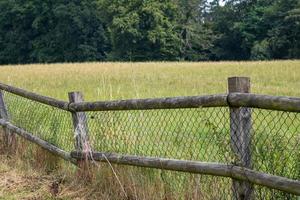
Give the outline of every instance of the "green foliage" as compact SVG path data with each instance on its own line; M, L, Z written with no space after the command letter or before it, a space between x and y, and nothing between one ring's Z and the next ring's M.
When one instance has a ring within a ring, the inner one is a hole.
M299 46L300 40L299 35L299 19L297 16L297 11L300 5L297 0L288 0L284 1L278 0L273 1L267 0L247 0L243 1L230 1L223 7L218 7L214 10L212 15L217 15L214 19L214 30L220 33L222 36L215 46L219 48L217 56L220 59L248 59L252 58L257 59L276 59L299 58Z
M48 11L47 8L51 7L52 2L45 6L46 10L42 8L38 10L45 10L47 13L43 16L35 18L33 25L34 30L39 33L33 42L34 49L31 55L36 58L38 62L78 61L103 60L106 52L104 51L106 42L105 40L104 31L98 12L95 8L95 2L87 0L84 1L68 1L68 3L58 3L55 7Z
M57 1L48 1L30 0L25 2L20 0L13 1L8 0L0 2L0 28L1 26L0 35L0 63L20 63L43 62L65 62L95 60L103 60L105 56L106 40L105 41L104 31L100 17L94 1L85 0L81 1L76 0L68 1L61 0Z
M205 1L201 0L178 0L177 5L178 3L178 11L179 15L178 20L178 27L180 32L181 42L181 50L180 48L181 59L186 60L198 61L201 60L209 60L211 57L213 46L214 41L216 40L218 36L214 35L209 23L205 23L205 7L201 7L201 5L205 5Z
M29 52L33 49L30 44L30 40L35 33L30 30L31 26L30 20L32 22L31 12L33 8L29 4L26 6L22 6L18 5L16 1L0 1L0 59L0 63L21 63L32 62L28 52Z
M289 59L295 59L300 58L300 2L296 0L227 0L224 5L220 5L219 0L83 0L62 0L52 1L30 0L26 1L18 0L1 0L0 5L0 64L16 63L53 62L76 62L113 60L128 61L177 60L188 60L192 61L209 60Z
M111 60L178 60L179 36L174 28L176 28L175 13L175 5L169 0L158 1L156 0L147 1L133 0L129 1L109 0L102 0L100 3L101 11L104 16L110 37L112 51L110 53L108 57Z
M263 40L263 41L255 43L251 50L251 59L254 60L267 60L271 58L270 50L270 46L268 41L267 40Z

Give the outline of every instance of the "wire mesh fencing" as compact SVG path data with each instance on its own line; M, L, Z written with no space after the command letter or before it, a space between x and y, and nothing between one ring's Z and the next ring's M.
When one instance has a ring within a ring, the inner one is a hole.
M230 138L228 134L229 126L228 120L229 116L228 108L202 108L198 109L183 109L151 110L112 111L98 112L87 112L90 141L94 151L105 152L112 152L122 154L152 157L168 158L184 160L203 161L218 162L223 163L227 161L231 155L230 146ZM219 178L208 176L204 176L186 173L151 169L151 170L140 169L144 175L142 181L147 183L148 187L155 182L164 187L158 188L172 199L228 199L231 193L230 182L230 178Z
M229 108L220 108L179 109L173 110L120 111L94 112L87 113L88 117L89 133L91 143L95 151L106 152L117 152L115 153L178 159L236 164L235 154L232 149L234 145L232 139L230 131L230 123ZM250 138L250 143L242 144L249 148L251 158L251 164L250 168L263 172L289 178L296 180L300 180L300 114L296 113L258 109L248 109L251 113L251 129L246 133ZM255 186L255 197L259 199L276 199L281 198L290 199L296 199L297 196L259 186ZM224 193L230 193L230 179L219 178L219 184L216 180L211 186L211 181L206 177L205 181L200 184L205 188L218 188L218 190L210 192L220 197L229 197ZM190 184L192 180L176 177L169 179L173 185L178 184L177 189ZM238 112L243 112L242 108Z
M95 151L106 152L112 152L132 155L147 156L188 160L195 160L222 162L226 161L226 156L229 156L230 150L229 144L230 139L225 137L229 128L229 124L225 122L228 118L228 108L209 108L207 109L187 109L165 110L146 110L91 112L87 113L88 118L89 134L90 140Z
M8 92L4 92L4 100L7 108L9 121L16 126L23 129L40 138L62 149L67 151L71 151L74 147L72 121L70 117L70 113L66 111L47 105L34 101L30 100Z
M300 113L256 109L252 109L252 138L251 142L252 168L255 170L289 178L295 180L300 180ZM298 198L294 195L274 190L259 186L255 186L255 194L258 199L296 199Z
M209 108L171 109L141 110L111 111L86 112L89 141L93 151L100 152L110 152L122 154L142 156L206 162L212 162L230 164L251 168L257 171L263 172L296 180L300 180L300 113L279 111L251 108L240 108L235 110L235 116L231 115L232 110L228 107L213 107ZM132 184L150 188L171 199L231 199L233 194L232 185L232 179L180 172L174 172L156 169L148 169L137 167L128 167L126 173L131 174L133 178L128 178ZM4 91L4 98L9 115L9 119L11 123L68 152L74 150L74 132L76 132L73 127L71 113L12 94ZM265 187L254 185L254 195L255 199L297 199L298 196ZM240 136L244 134L247 139L238 141L233 134ZM236 120L237 115L241 118ZM231 131L234 127L236 132Z

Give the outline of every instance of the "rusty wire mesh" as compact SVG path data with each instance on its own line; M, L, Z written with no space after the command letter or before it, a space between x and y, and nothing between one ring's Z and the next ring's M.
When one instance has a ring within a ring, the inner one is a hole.
M86 112L89 133L89 140L94 151L154 157L189 160L196 161L236 164L236 156L232 150L233 146L230 130L230 108L221 107L214 108L145 110L116 111ZM258 109L248 109L251 113L251 129L247 134L251 136L250 142L245 145L251 153L251 169L296 180L300 180L300 113L296 113ZM7 106L11 123L67 151L74 151L74 132L72 122L71 113L26 99L9 93L4 92L5 102ZM140 176L144 177L137 183L144 186L150 186L157 183L165 195L177 199L232 199L231 178L225 178L179 172L174 172L136 167L130 167L135 173L135 177ZM256 199L298 199L295 195L290 194L260 186L255 186L254 194Z

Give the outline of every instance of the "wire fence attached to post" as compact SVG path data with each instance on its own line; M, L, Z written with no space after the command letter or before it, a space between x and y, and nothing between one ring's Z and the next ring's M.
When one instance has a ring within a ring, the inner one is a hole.
M78 166L80 167L79 172L79 176L80 176L86 179L90 179L91 175L89 171L88 157L91 155L92 149L92 148L89 141L89 130L88 126L87 117L85 113L83 112L72 112L72 116L74 131L75 151L84 153L82 158L78 160ZM71 92L68 94L69 98L69 102L72 103L76 103L83 102L84 100L83 94L80 92Z
M235 165L251 169L251 133L252 129L251 114L251 109L242 107L243 108L238 108L230 107L230 125L231 147L233 152L235 156L234 159L234 163ZM239 200L248 200L253 199L253 187L249 182L236 180L233 179L233 193L234 199ZM250 93L250 78L246 77L232 77L228 79L228 87L229 93L233 93L237 92L244 93Z
M6 155L14 154L16 150L16 143L17 143L15 134L11 133L11 130L10 130L5 127L3 127L4 134L3 135L3 150L8 154ZM1 89L0 92L0 118L6 121L9 121L9 116L7 108L5 103L3 91Z
M248 78L235 77L228 80L229 94L149 99L137 99L110 101L84 102L83 95L79 92L69 93L69 102L49 98L6 85L0 83L0 89L4 93L0 97L0 125L14 133L64 159L80 166L80 173L90 172L85 166L89 159L109 163L120 177L118 185L122 185L124 194L129 189L124 185L131 185L142 188L141 191L153 191L162 197L178 199L297 199L300 194L300 98L250 94L250 82ZM118 166L122 164L130 167ZM123 183L129 179L130 183Z

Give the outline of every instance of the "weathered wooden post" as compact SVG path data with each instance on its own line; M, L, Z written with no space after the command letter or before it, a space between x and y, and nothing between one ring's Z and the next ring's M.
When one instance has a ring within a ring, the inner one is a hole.
M16 149L16 138L15 134L11 133L11 131L5 127L3 129L4 133L3 134L3 148L6 152L8 155L12 153L15 153ZM0 118L6 121L9 121L8 111L7 110L4 99L3 91L1 89L0 92Z
M82 152L84 156L80 159L78 160L79 172L79 176L82 178L86 179L90 179L91 175L88 162L88 157L92 150L89 142L88 131L87 117L85 113L83 112L72 112L73 125L74 129L75 146L75 150L78 152ZM69 102L71 103L82 102L84 101L83 94L80 92L71 92L68 94L69 98Z
M247 168L251 168L251 129L252 125L251 118L251 108L242 108L230 107L230 128L231 144L231 148L234 154L234 163L235 165ZM248 200L253 199L253 186L249 182L234 180L233 178L233 183L232 187L234 198L236 200ZM246 77L232 77L228 79L228 87L229 93L236 93L234 92L243 93L250 93L250 78Z

